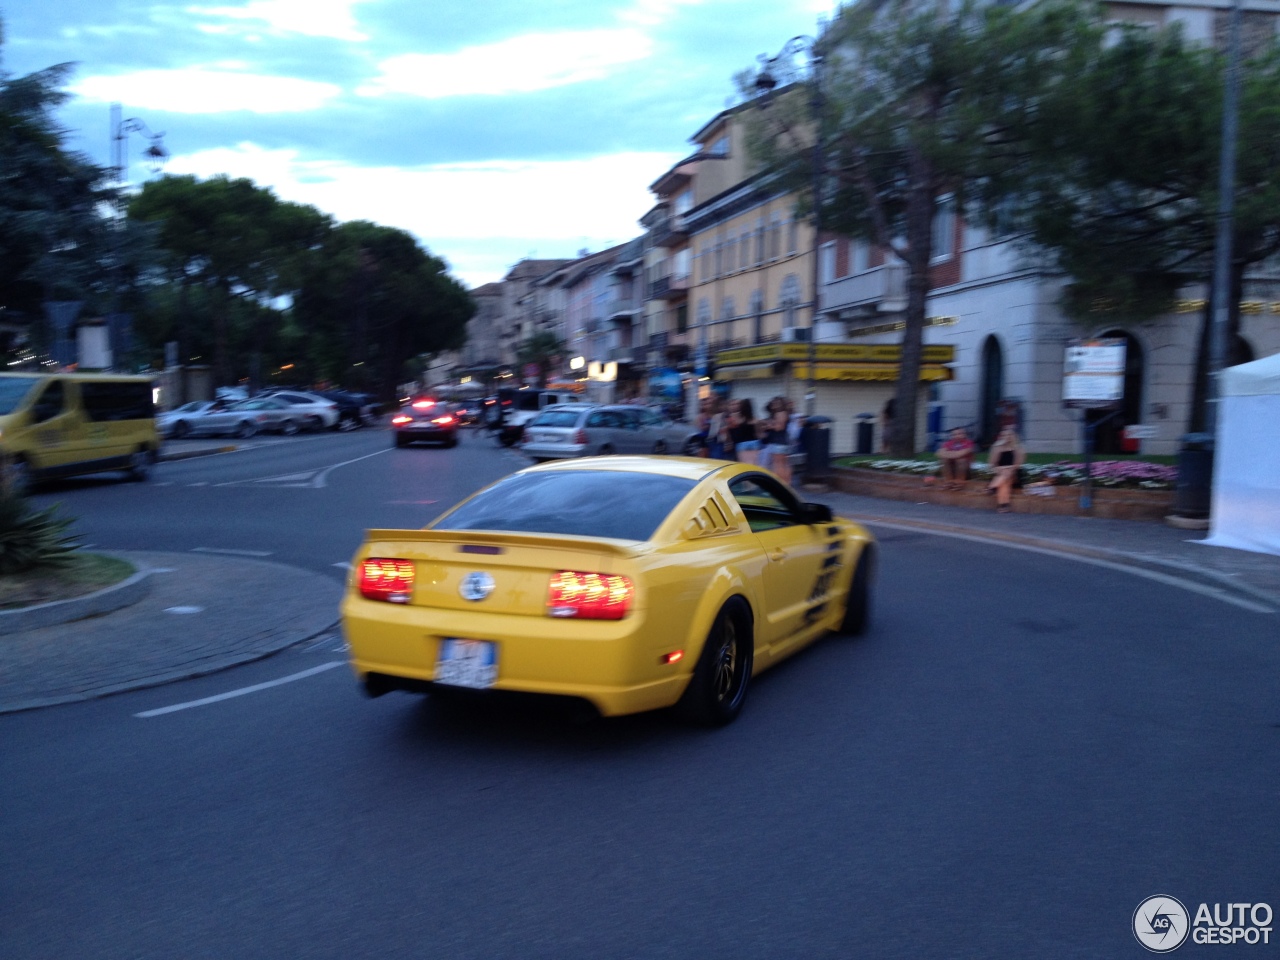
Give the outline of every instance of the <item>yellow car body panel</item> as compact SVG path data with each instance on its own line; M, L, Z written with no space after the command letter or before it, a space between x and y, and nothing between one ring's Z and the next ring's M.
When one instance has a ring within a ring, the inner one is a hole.
M744 598L754 621L754 674L840 626L854 568L872 538L863 527L842 519L756 532L727 486L735 477L768 473L749 465L676 457L607 457L545 464L523 472L599 470L664 474L689 480L693 486L647 541L473 530L371 530L355 556L342 609L343 626L356 676L432 681L444 639L483 640L497 645L497 671L493 689L564 695L588 700L605 716L672 706L688 685L716 616L731 597ZM626 575L636 588L631 608L622 620L560 619L547 614L549 577L556 569ZM370 557L406 559L414 563L415 583L409 603L394 603L362 597L358 580L362 561ZM463 578L480 570L492 576L492 594L481 604L462 597Z

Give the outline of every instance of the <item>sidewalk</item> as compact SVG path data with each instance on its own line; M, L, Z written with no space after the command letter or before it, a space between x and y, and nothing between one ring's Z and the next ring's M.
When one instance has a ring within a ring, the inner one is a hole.
M836 513L872 526L888 524L937 533L960 535L1134 567L1224 589L1280 610L1280 557L1200 544L1208 531L1189 531L1154 522L1015 513L999 514L993 509L983 510L928 503L913 503L840 493L804 491L807 498L830 505Z
M188 553L119 553L150 572L145 595L123 608L58 625L0 634L0 713L82 700L210 673L256 659L336 629L342 586L335 578L266 561ZM1201 545L1201 533L1176 529L1158 523L988 511L924 503L903 502L832 492L804 491L806 498L830 505L836 513L863 522L883 536L897 528L964 537L1143 570L1149 575L1174 577L1257 605L1258 610L1280 611L1280 557ZM223 452L225 444L191 441L166 450L163 460Z

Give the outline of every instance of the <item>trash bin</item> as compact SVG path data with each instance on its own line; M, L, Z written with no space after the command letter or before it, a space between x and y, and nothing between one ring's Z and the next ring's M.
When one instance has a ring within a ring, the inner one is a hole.
M855 454L869 454L873 453L874 435L874 423L875 415L870 413L858 414L856 427Z
M1175 516L1198 519L1207 518L1210 512L1214 448L1214 436L1207 433L1190 433L1183 436L1177 460L1178 472L1173 510Z
M826 477L829 473L830 451L830 430L831 418L823 416L811 416L806 419L801 436L801 446L805 454L805 464L804 474L807 480L818 480Z

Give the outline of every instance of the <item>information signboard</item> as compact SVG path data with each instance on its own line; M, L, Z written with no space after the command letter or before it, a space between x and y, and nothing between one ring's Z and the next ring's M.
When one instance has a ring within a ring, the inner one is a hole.
M1118 338L1072 340L1067 346L1064 365L1063 400L1064 406L1069 408L1110 409L1118 408L1123 397L1126 354L1126 341Z

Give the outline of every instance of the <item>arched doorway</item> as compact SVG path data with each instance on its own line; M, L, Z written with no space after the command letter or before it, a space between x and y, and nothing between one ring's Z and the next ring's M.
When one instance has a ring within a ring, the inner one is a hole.
M982 361L980 389L980 402L977 429L979 445L985 447L994 442L998 429L998 405L1003 398L1004 390L1004 368L1003 351L997 338L993 335L989 335L984 342L982 350Z
M1113 330L1102 334L1103 338L1124 340L1126 345L1124 384L1124 391L1119 412L1114 416L1104 420L1109 411L1089 411L1087 415L1090 422L1098 423L1094 438L1094 453L1111 455L1138 452L1136 443L1124 440L1123 431L1127 425L1143 423L1144 363L1144 353L1138 340L1125 331Z

